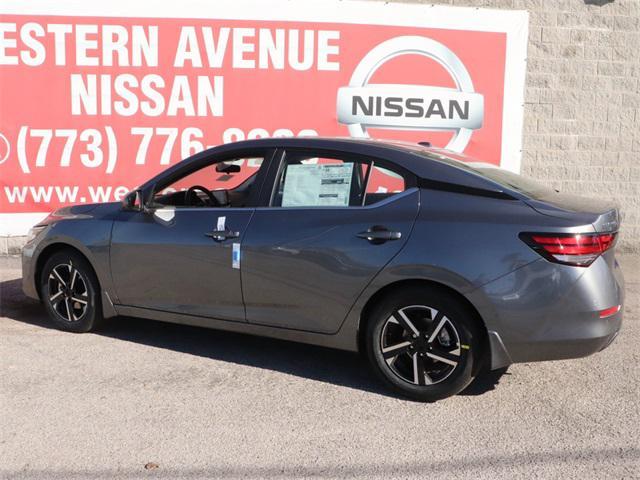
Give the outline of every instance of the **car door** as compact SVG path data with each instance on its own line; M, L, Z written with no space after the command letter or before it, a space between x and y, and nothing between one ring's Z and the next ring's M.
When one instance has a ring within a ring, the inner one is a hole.
M239 265L234 260L234 244L240 244L252 217L264 176L265 168L272 151L252 152L251 158L238 157L226 158L224 165L236 165L229 174L229 167L219 171L220 159L213 160L210 164L167 185L158 185L155 192L154 208L149 212L122 210L113 225L110 257L112 274L117 293L117 303L129 306L236 321L246 321L241 290ZM203 200L191 198L186 206L188 189L192 185L201 185L212 193L220 204L213 205L202 190L196 190L195 195Z
M363 289L386 264L401 250L409 235L418 212L419 191L415 186L415 178L405 172L394 171L391 166L368 158L324 152L291 149L280 152L263 190L262 206L257 208L242 242L242 280L247 320L251 323L333 334L339 329L349 310Z

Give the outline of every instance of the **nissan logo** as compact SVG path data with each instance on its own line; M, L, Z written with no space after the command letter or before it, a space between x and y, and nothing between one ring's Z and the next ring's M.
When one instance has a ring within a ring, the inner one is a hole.
M417 36L401 36L386 41L373 48L355 68L348 86L339 88L337 99L337 116L340 123L348 125L349 132L352 137L368 137L367 127L404 130L448 130L456 132L445 148L457 152L463 152L469 141L473 130L482 127L484 112L484 97L475 92L470 75L461 60L446 46L429 38ZM398 56L408 54L418 54L437 61L451 76L457 88L400 84L372 84L368 83L375 72L386 62Z

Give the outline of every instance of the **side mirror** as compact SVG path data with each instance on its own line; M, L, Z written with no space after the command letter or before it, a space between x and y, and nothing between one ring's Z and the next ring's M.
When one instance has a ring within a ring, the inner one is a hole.
M229 174L234 173L239 173L241 170L240 166L236 164L221 162L216 165L216 172L221 173Z
M122 205L125 210L138 211L148 211L144 203L143 191L139 189L129 193L123 200Z

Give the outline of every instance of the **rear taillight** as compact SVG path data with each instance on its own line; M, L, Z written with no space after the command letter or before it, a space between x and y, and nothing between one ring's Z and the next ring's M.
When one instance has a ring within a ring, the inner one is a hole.
M543 257L550 261L563 264L586 267L590 265L597 257L612 247L615 243L617 233L583 234L530 233L521 233L520 238Z
M607 318L616 314L620 311L622 305L618 305L604 310L599 311L599 318Z

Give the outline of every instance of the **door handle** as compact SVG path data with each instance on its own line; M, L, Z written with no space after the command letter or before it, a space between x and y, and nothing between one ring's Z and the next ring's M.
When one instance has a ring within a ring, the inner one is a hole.
M373 226L366 231L356 234L357 237L368 240L371 244L381 244L393 240L397 240L401 238L402 234L398 231L390 231L385 227L377 226Z
M216 230L209 232L205 233L205 235L217 241L223 241L229 239L235 239L239 237L239 232L233 231L227 229L225 230Z

